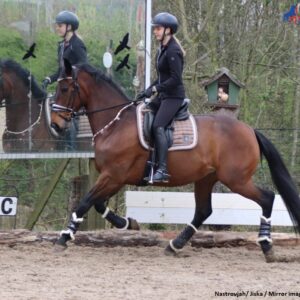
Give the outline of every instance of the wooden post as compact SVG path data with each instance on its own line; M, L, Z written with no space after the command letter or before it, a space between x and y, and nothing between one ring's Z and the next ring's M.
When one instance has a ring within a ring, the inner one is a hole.
M78 206L79 203L82 199L89 191L94 185L99 175L99 174L95 167L94 159L89 159L87 169L88 167L87 174L82 175L72 178L70 185L71 185L69 201L68 206L68 210L70 217L72 212L74 212ZM105 221L100 214L96 211L94 207L92 207L85 216L83 222L80 226L80 231L88 230L101 229L105 228Z
M65 159L63 160L62 160L58 167L56 171L53 175L50 181L45 187L38 199L40 199L37 203L34 210L29 218L25 227L27 229L32 230L47 203L55 188L59 180L68 164L70 160L71 159Z
M87 193L89 189L89 185L88 181L89 181L88 175L81 175L74 177L71 179L70 186L70 195L68 203L68 209L69 219L71 218L71 214L75 211L78 206L78 205L81 200ZM80 230L87 230L88 228L87 223L87 219L84 219L83 223L80 226Z

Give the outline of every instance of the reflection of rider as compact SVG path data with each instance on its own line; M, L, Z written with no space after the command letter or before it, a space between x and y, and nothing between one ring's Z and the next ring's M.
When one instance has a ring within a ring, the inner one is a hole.
M173 34L177 32L178 24L177 17L165 12L156 15L152 21L153 31L156 38L160 43L156 58L157 79L149 87L137 97L145 97L149 98L153 94L157 92L159 101L158 102L159 107L156 113L153 125L153 130L155 142L155 146L158 156L158 168L153 177L153 182L168 182L169 176L167 169L167 159L168 147L165 129L172 120L182 104L185 97L185 91L182 79L183 66L184 62L183 57L185 53L180 44Z
M87 55L86 48L83 42L76 32L79 26L79 20L77 16L73 13L69 11L61 11L56 17L55 23L56 25L56 31L59 36L64 39L58 44L58 59L59 67L56 73L50 76L45 78L43 82L43 87L45 90L50 83L56 82L61 75L64 68L64 59L66 59L73 65L87 62ZM78 125L74 119L71 123L70 129L67 133L67 137L70 141L70 147L74 149L74 141L76 137Z
M76 33L79 26L79 20L77 16L73 13L68 11L62 11L57 15L56 20L56 31L59 36L64 39L58 44L58 58L59 68L56 73L44 79L43 84L44 87L56 81L59 77L64 67L64 59L67 59L71 65L75 65L79 63L87 63L87 57L86 48L83 42Z

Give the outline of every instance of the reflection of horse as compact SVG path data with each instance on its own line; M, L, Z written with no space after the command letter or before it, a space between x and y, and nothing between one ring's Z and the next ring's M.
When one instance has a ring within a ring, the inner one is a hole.
M170 181L164 186L179 186L194 182L195 186L195 199L196 205L194 219L166 248L166 254L174 253L185 245L203 222L212 213L211 198L212 188L218 180L235 192L254 201L262 207L262 215L258 241L268 261L273 261L275 257L272 252L271 229L271 215L274 198L274 193L258 187L253 182L252 177L260 160L261 151L268 161L273 180L287 207L296 229L299 230L300 218L300 201L297 190L278 152L271 142L259 132L254 130L242 122L225 116L213 115L206 116L195 116L199 138L195 148L187 151L177 151L169 152L168 163L171 176ZM144 175L145 166L149 154L139 143L136 121L136 108L113 82L105 77L101 72L88 65L82 65L72 69L66 63L66 77L60 80L57 89L56 103L52 106L52 125L60 129L65 128L78 109L84 105L90 122L95 142L95 160L96 166L100 173L95 185L81 201L77 210L73 214L67 230L63 232L57 243L57 247L66 246L66 242L73 237L85 213L94 205L97 211L117 228L128 229L138 229L137 221L130 219L125 219L116 215L105 206L108 199L117 192L126 184L139 185Z
M40 89L33 76L30 77L30 73L12 60L0 60L0 99L3 105L6 109L6 128L3 134L3 147L6 152L15 151L21 152L31 150L36 151L57 149L59 139L53 137L46 122L45 111L45 105L46 93ZM28 95L30 84L32 98L30 104ZM30 122L29 111L31 114L31 120ZM2 102L5 98L5 103Z

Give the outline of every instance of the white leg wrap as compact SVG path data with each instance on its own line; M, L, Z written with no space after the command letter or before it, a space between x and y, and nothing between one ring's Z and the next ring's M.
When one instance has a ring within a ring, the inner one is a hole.
M267 218L263 216L261 216L261 220L265 221L265 223L271 223L271 218Z
M69 227L68 229L61 231L60 236L64 235L62 234L69 235L73 241L74 240L75 240L74 232ZM71 218L71 223L76 223L78 224L83 222L83 218L78 218L75 212L73 212ZM75 228L74 231L76 228L75 226Z
M271 245L273 243L272 239L267 236L262 236L258 238L257 241L258 246L259 244L259 242L264 241L268 241Z
M198 231L198 230L193 224L189 223L187 225L193 228L196 234Z
M271 236L266 235L263 235L259 236L256 242L259 246L259 242L266 241L271 244L273 243L271 238L269 237ZM270 223L271 225L271 218L266 218L266 217L262 215L260 218L261 218L261 222L266 223L264 224L269 224L271 227Z
M107 206L105 211L102 215L103 218L105 219L109 212L110 211L108 207Z
M178 253L181 249L174 248L176 247L173 245L173 240L170 240L169 244L172 250L176 253Z
M129 225L129 221L128 218L122 218L126 220L126 225L122 228L116 228L119 230L124 230L128 229Z
M62 236L64 234L69 235L73 241L74 239L75 241L75 237L73 233L70 229L66 229L68 230L64 230L60 232L60 236Z
M83 222L83 218L77 218L77 216L75 212L73 212L72 215L72 221L76 223L82 223Z

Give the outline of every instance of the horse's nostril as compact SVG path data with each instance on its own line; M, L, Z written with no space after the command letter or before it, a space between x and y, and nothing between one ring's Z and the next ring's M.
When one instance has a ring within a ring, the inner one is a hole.
M62 130L57 124L52 122L51 125L51 126L56 132L61 133L62 131Z

